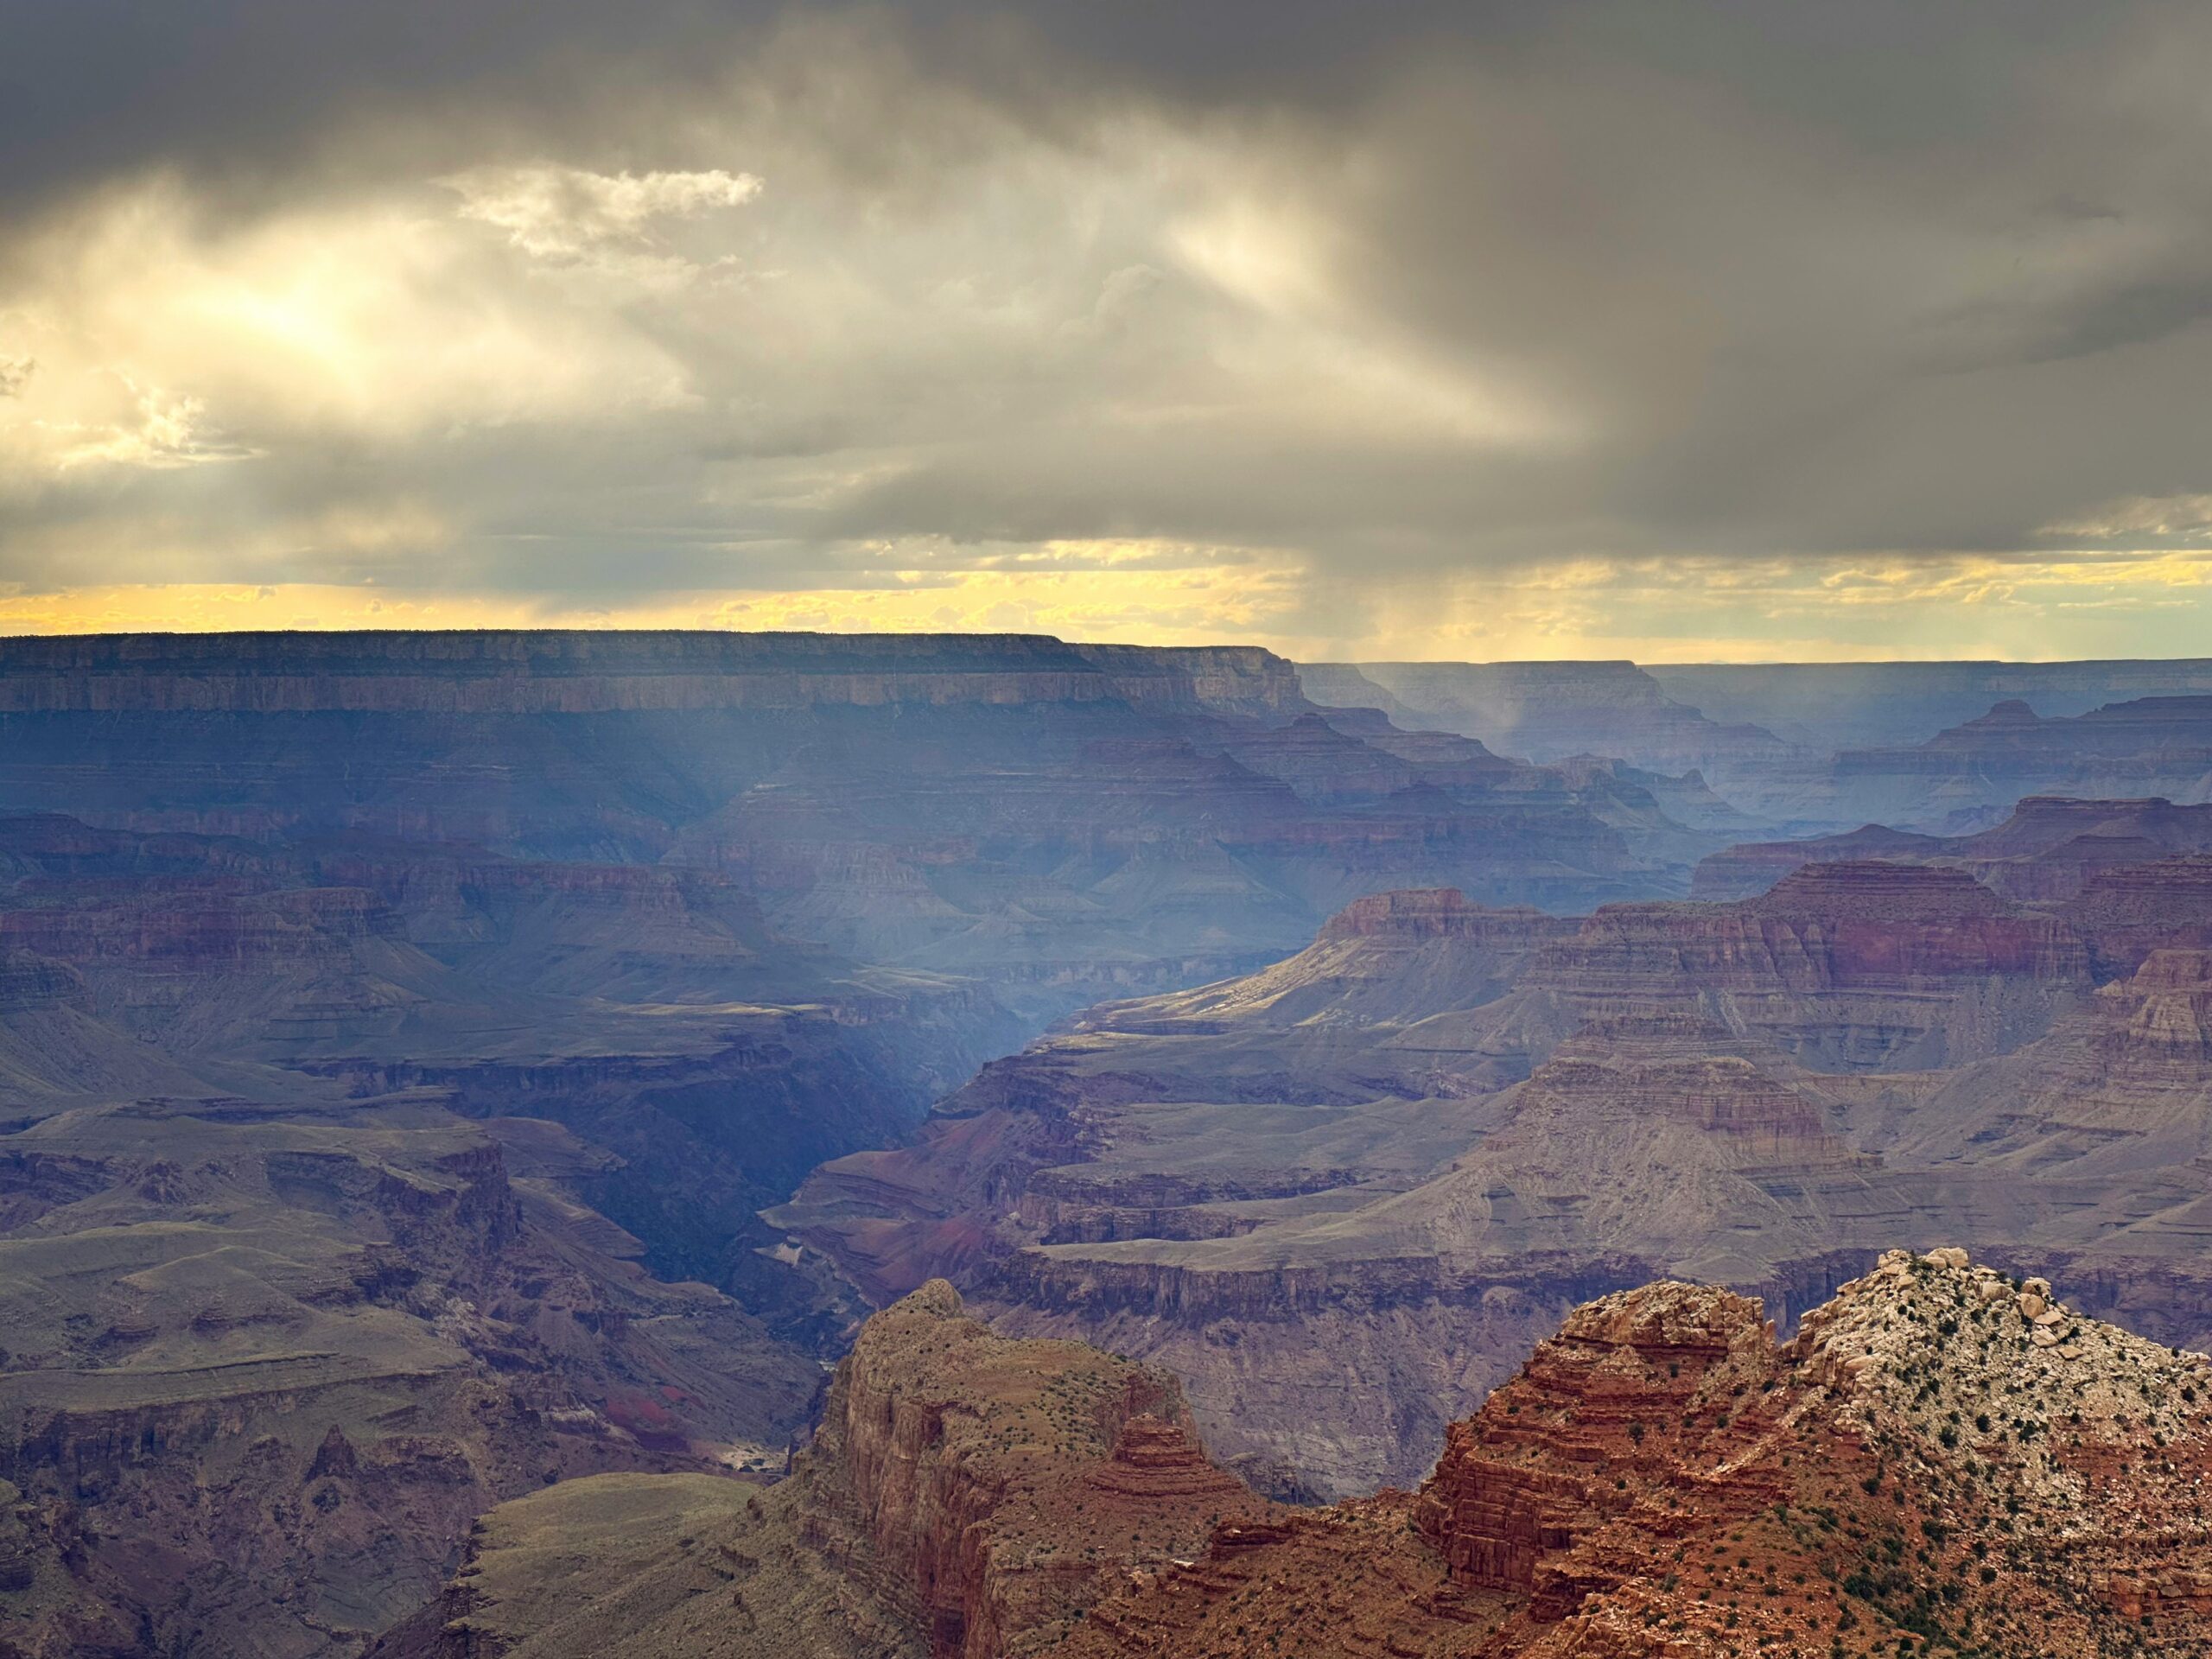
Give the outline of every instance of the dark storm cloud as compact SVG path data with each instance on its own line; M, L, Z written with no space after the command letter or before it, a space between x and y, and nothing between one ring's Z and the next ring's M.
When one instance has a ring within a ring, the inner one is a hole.
M563 109L600 103L609 91L679 97L710 84L788 10L772 0L380 0L373 5L308 0L6 0L0 11L8 61L0 70L0 193L18 204L148 162L190 168L238 182L264 179L296 163L346 118L429 112L464 127L557 125ZM1013 42L1049 43L1061 56L1063 74L1160 84L1198 98L1232 93L1337 99L1359 82L1362 65L1405 49L1387 6L1377 10L1299 0L1272 7L1051 4L1004 10L937 0L890 5L810 8L817 16L842 11L902 36L934 73L994 78L1010 98L1049 98L1060 77L1004 54ZM1440 3L1397 7L1395 24L1429 35L1468 9Z
M796 8L771 0L385 0L370 6L331 0L4 0L0 23L9 50L0 84L0 188L18 200L150 162L251 176L282 170L350 116L434 111L442 123L558 124L564 110L656 87L678 97L708 85L792 12L843 16L899 39L929 73L987 82L1010 102L1045 105L1075 87L1130 88L1198 103L1243 100L1341 112L1370 98L1388 73L1443 54L1510 64L1522 54L1559 48L1593 66L1637 60L1688 79L1724 86L1792 119L1815 118L1878 144L1913 145L1983 124L2019 90L2014 79L2109 33L2113 13L2056 3L1937 7L1867 0L1857 4L1561 5L1533 1L1401 0L1351 7L1333 0L1208 4L1036 0L1015 7L933 0Z
M473 0L459 6L430 0L385 0L361 5L313 0L7 0L0 5L0 35L9 45L0 79L0 189L11 202L35 201L118 171L152 164L184 167L237 181L282 175L348 118L434 111L466 123L483 113L467 107L476 101L550 112L593 86L607 68L639 62L671 73L686 62L686 48L723 49L743 21L676 0L645 0L620 6L526 0Z
M2212 493L2212 175L2211 20L2200 6L2051 4L1127 4L785 6L690 1L0 3L0 586L142 579L378 582L552 596L868 582L956 549L1121 540L1279 552L1329 579L1532 569L1588 557L2028 557L2097 529L2189 518L2123 505Z

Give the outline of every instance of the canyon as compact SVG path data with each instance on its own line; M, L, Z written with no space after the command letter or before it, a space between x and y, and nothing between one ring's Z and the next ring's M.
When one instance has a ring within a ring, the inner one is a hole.
M1288 664L1263 652L1074 646L1043 638L393 633L92 638L0 641L0 1479L41 1565L0 1593L0 1640L31 1654L351 1654L423 1597L485 1508L549 1481L645 1471L756 1483L779 1473L867 1303L827 1259L757 1219L824 1160L906 1139L934 1101L1058 1018L1100 997L1199 982L1268 961L1344 899L1408 880L1448 879L1521 903L1677 889L1717 838L1675 823L1633 775L1502 760L1472 741L1311 703Z
M1421 1486L1437 1452L1583 1305L1673 1278L1762 1300L1785 1337L1897 1240L1963 1239L2002 1269L2063 1274L2083 1308L2168 1344L2212 1337L2199 1165L2212 1059L2212 875L2193 664L1987 669L1818 725L1777 691L1772 723L1634 664L1302 668L1262 650L1075 645L1041 636L512 632L100 637L0 641L0 1652L35 1659L588 1652L627 1620L706 1652L1021 1652L1144 1639L1153 1612L1106 1611L1310 1546L1376 1606L1452 1554ZM1523 1591L1443 1580L1430 1599L1455 1628L1510 1630ZM1983 690L2037 699L2034 714L1959 712ZM1862 799L1904 804L1880 825L1838 817Z
M1907 747L1974 718L2008 699L2027 702L2043 716L2068 716L2144 697L2212 694L2212 658L2030 662L1964 661L1926 662L1653 664L1647 671L1668 696L1696 705L1718 721L1758 721L1789 740L1823 752Z
M1318 701L1387 709L1403 724L1465 731L1510 753L1605 753L1644 765L1659 757L1652 744L1672 744L1676 758L1722 758L1748 747L1765 747L1770 757L1910 747L2009 702L2025 702L2044 717L2066 717L2142 698L2212 695L2212 658L2052 662L1929 662L1639 664L1624 661L1353 663L1300 663L1300 681Z
M749 1655L793 1659L984 1659L1043 1652L1097 1602L1139 1574L1197 1554L1216 1528L1257 1521L1270 1508L1205 1457L1171 1376L1072 1343L1007 1340L967 1316L951 1287L938 1281L869 1319L830 1387L820 1427L786 1479L765 1493L736 1484L614 1475L566 1484L494 1510L474 1538L469 1562L443 1595L372 1649L378 1659L458 1659L458 1656Z
M1409 663L1300 665L1300 676L1310 694L1326 701L1382 707L1402 724L1449 730L1478 739L1503 753L1552 761L1585 753L1611 756L1664 773L1700 772L1720 776L1814 759L1810 750L1751 721L1721 722L1669 695L1656 673L1624 661L1494 664Z
M1950 1651L2063 1659L2139 1649L2190 1651L2212 1637L2212 1532L2196 1496L2212 1464L2212 1364L2085 1317L2038 1276L2021 1280L1944 1247L1885 1252L1780 1343L1759 1302L1707 1287L1661 1281L1573 1308L1476 1412L1450 1426L1421 1483L1317 1510L1255 1498L1196 1444L1167 1379L1075 1344L995 1338L938 1281L872 1319L833 1383L822 1431L785 1482L764 1495L671 1477L601 1477L505 1503L486 1518L446 1592L375 1650L379 1659L881 1656L919 1659L1382 1656L1418 1659Z
M1317 697L1384 709L1399 725L1461 734L1505 754L1554 761L1585 753L1608 755L1656 772L1693 777L1738 813L1792 839L1848 832L1871 823L1944 836L1988 827L2024 797L2042 793L2081 798L2161 797L2200 804L2212 793L2212 659L2153 663L1704 665L1641 667L1630 662L1304 664L1300 677Z
M1922 835L1873 824L1839 836L1737 845L1701 859L1694 874L1691 897L1719 899L1753 897L1803 865L1864 859L1954 867L2006 897L2042 903L2073 899L2103 872L2212 852L2212 804L2178 806L2164 798L2133 799L2031 796L2018 800L2003 822L1974 833L1951 836Z
M2045 1255L2083 1277L2093 1306L2170 1343L2212 1338L2212 1268L2194 1233L2209 1192L2198 1161L2212 1067L2203 950L2173 946L2133 958L2061 906L2013 901L1948 864L1809 863L1749 900L1608 906L1580 920L1479 906L1451 890L1381 894L1348 907L1306 951L1247 979L1097 1008L950 1096L912 1146L833 1160L766 1218L831 1257L877 1300L944 1274L1005 1332L1080 1338L1168 1366L1181 1376L1210 1443L1277 1492L1346 1495L1415 1478L1422 1447L1480 1402L1570 1306L1659 1276L1688 1277L1762 1297L1786 1325L1899 1233L1920 1227L1973 1239L1996 1260Z

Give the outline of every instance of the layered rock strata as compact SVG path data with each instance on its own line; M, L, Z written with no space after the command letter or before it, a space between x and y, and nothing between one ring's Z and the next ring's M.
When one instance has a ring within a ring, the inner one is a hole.
M0 713L379 712L578 714L653 709L773 709L929 702L1041 703L1114 699L1183 711L1277 712L1306 707L1293 665L1255 647L1149 648L1072 645L1037 635L903 635L549 630L79 636L9 639L0 655Z
M1171 1378L1073 1344L1006 1341L965 1316L952 1288L938 1281L871 1319L831 1385L821 1427L788 1478L767 1492L617 1478L569 1483L493 1513L449 1592L375 1649L379 1659L743 1655L796 1659L989 1659L1046 1652L1104 1598L1195 1556L1215 1529L1258 1524L1274 1511L1205 1457ZM669 1515L681 1515L681 1537L639 1560L633 1541L613 1545L621 1572L575 1548L606 1517L620 1517L625 1534L670 1532Z
M2212 1062L2200 1042L2193 968L2177 957L2100 994L2080 931L2051 914L2004 899L1957 869L1851 862L1803 870L1751 902L1608 907L1579 924L1487 910L1433 891L1376 897L1346 910L1304 954L1246 979L1099 1010L948 1100L914 1147L825 1166L772 1221L833 1255L879 1296L930 1270L957 1275L1004 1330L1095 1341L1175 1369L1216 1446L1337 1493L1414 1477L1414 1447L1470 1408L1574 1302L1657 1276L1689 1275L1765 1298L1785 1325L1915 1224L1977 1237L2005 1259L2063 1259L2089 1305L2177 1341L2202 1335L2212 1273L2196 1236L2207 1192L2196 1161Z
M1696 770L1722 775L1796 758L1796 747L1756 724L1722 725L1667 694L1649 671L1625 662L1416 663L1300 665L1309 694L1319 702L1356 706L1366 700L1388 709L1401 724L1434 727L1476 738L1500 752L1548 762L1587 753L1614 758L1668 774Z
M1754 897L1806 865L1870 860L1958 868L2006 898L2045 905L2069 900L2107 871L2212 849L2212 805L2178 806L2161 798L2125 800L2033 796L2018 801L2005 821L1986 830L1962 836L1929 836L1872 824L1844 835L1802 840L1739 844L1702 859L1693 875L1692 898L1724 900Z
M1986 712L1909 748L1846 750L1836 754L1821 785L1827 811L1918 829L1941 829L1950 817L2004 811L2014 802L2033 794L2102 798L2164 797L2181 803L2202 803L2212 770L2212 695L2146 696L2111 703L2076 715L2048 719L2016 697L1998 702Z
M1759 1302L1699 1285L1660 1281L1577 1307L1470 1418L1452 1425L1425 1481L1325 1509L1290 1510L1242 1497L1165 1416L1130 1408L1162 1385L1076 1345L1005 1342L959 1319L949 1288L934 1285L875 1319L835 1385L823 1435L777 1489L720 1503L696 1482L608 1478L566 1484L495 1511L444 1599L379 1647L379 1659L495 1654L518 1659L1032 1655L1063 1659L1697 1659L1750 1652L1865 1658L1948 1651L2021 1659L2197 1651L2212 1643L2212 1529L2196 1494L2212 1467L2212 1364L2087 1319L2041 1278L2016 1279L1946 1247L1889 1251L1780 1343Z
M1945 1248L1919 1257L1893 1250L1778 1346L1758 1303L1695 1286L1660 1283L1581 1307L1475 1415L1453 1427L1441 1460L1417 1494L1392 1493L1303 1518L1262 1538L1218 1533L1203 1560L1104 1605L1061 1650L1071 1659L1120 1655L1610 1656L1616 1659L1749 1653L1881 1655L1942 1651L2064 1656L2196 1649L2212 1639L2202 1584L2212 1564L2212 1530L2192 1493L2212 1464L2212 1364L2083 1319L2035 1278L2021 1284Z
M1699 706L1719 721L1756 721L1821 753L1910 747L1974 717L2002 700L2022 699L2046 717L2079 715L2106 705L2152 696L2212 693L2212 658L2032 663L1973 662L1757 664L1663 664L1646 670L1668 696Z
M2119 978L2133 971L2155 950L2168 948L2212 949L2212 855L2199 855L2101 870L2086 879L2081 892L2056 912L2082 935L2088 946L2093 969L2101 978Z
M480 1510L550 1480L601 1470L775 1468L812 1402L816 1370L709 1287L657 1282L635 1265L641 1247L542 1173L515 1173L503 1145L422 1095L356 1103L296 1081L276 1098L205 1097L74 1106L0 1137L0 1466L19 1520L56 1548L24 1584L0 1584L0 1637L35 1659L169 1652L346 1655L428 1592ZM524 1169L543 1171L563 1147L543 1125Z

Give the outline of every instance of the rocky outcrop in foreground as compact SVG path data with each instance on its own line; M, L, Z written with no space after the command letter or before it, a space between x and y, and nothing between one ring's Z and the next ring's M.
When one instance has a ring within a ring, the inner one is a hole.
M2212 1527L2198 1496L2212 1459L2212 1364L2081 1317L2037 1278L2018 1282L1946 1248L1920 1256L1893 1250L1777 1345L1757 1301L1688 1284L1658 1283L1581 1307L1473 1417L1453 1427L1436 1470L1423 1487L1300 1516L1260 1538L1224 1529L1200 1560L1096 1609L1063 1656L1467 1656L1473 1659L1682 1659L1719 1654L2070 1656L2204 1652L2212 1635Z
M683 1477L607 1477L565 1484L495 1510L444 1600L386 1638L376 1659L898 1656L908 1659L1052 1655L1056 1659L1703 1659L1704 1656L1967 1655L2019 1659L2205 1651L2212 1640L2212 1523L2198 1497L2212 1464L2212 1363L2084 1318L2041 1279L2016 1280L1948 1249L1890 1252L1779 1344L1759 1302L1704 1286L1662 1281L1580 1306L1474 1415L1453 1427L1422 1486L1306 1511L1260 1503L1204 1458L1164 1380L1076 1344L1005 1341L963 1317L950 1287L935 1283L873 1320L834 1385L823 1433L791 1478L766 1494Z
M553 1659L554 1656L863 1659L990 1659L1046 1652L1103 1599L1195 1559L1217 1528L1249 1529L1275 1512L1205 1456L1173 1378L1077 1344L1004 1340L967 1317L950 1286L937 1281L872 1319L833 1381L820 1431L786 1481L765 1493L734 1483L618 1475L563 1484L494 1511L479 1529L470 1561L442 1599L386 1637L372 1659Z

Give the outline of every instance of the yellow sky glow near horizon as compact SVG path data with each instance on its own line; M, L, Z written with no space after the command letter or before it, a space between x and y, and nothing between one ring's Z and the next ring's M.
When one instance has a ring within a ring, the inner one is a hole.
M785 592L674 592L611 606L512 595L334 584L121 583L40 594L0 592L0 636L106 632L364 629L683 628L744 631L1027 632L1152 645L1255 644L1300 660L1632 658L1645 663L2012 659L2200 655L2212 635L2212 566L2196 555L2151 555L2125 564L2063 556L2037 564L1962 558L1938 569L1852 562L1815 571L1787 564L1698 569L1679 563L1592 562L1539 571L1342 593L1285 557L1179 569L1117 568L1110 558L1084 568L893 572L865 586ZM1617 626L1626 613L1643 626L1633 633Z

